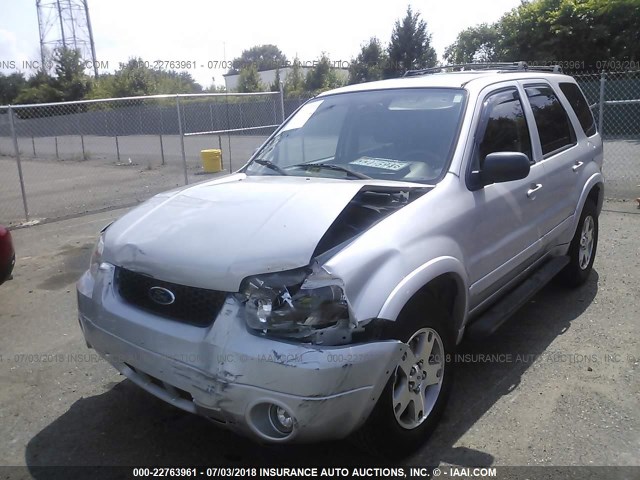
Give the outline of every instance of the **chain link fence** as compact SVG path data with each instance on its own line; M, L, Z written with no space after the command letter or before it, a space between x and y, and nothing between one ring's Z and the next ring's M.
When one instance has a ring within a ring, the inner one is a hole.
M585 94L593 112L604 141L604 171L606 183L605 193L608 198L623 200L640 198L640 71L628 71L626 72L606 72L574 76Z
M251 94L222 94L166 95L17 106L0 106L0 223L9 225L36 220L62 218L88 212L135 204L167 189L208 179L240 168L275 128L302 102L285 101L279 91ZM200 155L201 150L219 148L222 152L223 172L210 174L203 171Z
M308 98L285 99L280 91L251 94L222 94L166 95L18 106L0 106L0 223L10 225L32 220L59 218L138 203L163 190L211 178L240 168L275 128ZM633 199L640 195L640 71L616 73L600 73L574 76L587 96L605 143L606 196L615 199ZM223 172L210 174L203 171L199 153L205 149L221 149Z

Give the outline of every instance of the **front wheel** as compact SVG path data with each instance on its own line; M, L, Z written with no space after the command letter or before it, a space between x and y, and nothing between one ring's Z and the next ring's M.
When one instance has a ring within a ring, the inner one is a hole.
M442 390L446 364L443 341L437 330L428 327L417 330L407 342L409 349L402 355L400 363L396 368L392 378L392 406L397 424L405 430L412 430L420 427L433 411Z
M566 285L572 287L576 287L585 283L592 269L596 254L598 239L598 220L596 204L592 200L588 199L583 208L577 228L569 248L569 255L570 259L569 264L560 272L559 279Z
M390 337L403 341L407 347L401 356L360 436L367 444L369 448L391 459L397 459L409 455L423 444L434 430L443 413L451 387L453 364L454 343L449 329L445 328L447 317L439 306L431 304L417 308L413 308L406 314L401 315L391 328Z

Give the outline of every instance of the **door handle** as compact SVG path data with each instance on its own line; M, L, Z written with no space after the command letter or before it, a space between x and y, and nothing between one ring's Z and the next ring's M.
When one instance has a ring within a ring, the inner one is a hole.
M542 184L532 184L527 192L527 197L531 198L535 192L536 192L542 188Z
M572 169L575 173L576 172L583 166L584 162L580 161L576 161L574 165L573 167L572 165Z

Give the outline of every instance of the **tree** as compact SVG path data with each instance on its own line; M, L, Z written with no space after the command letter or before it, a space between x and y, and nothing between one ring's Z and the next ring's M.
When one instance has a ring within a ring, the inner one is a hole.
M287 65L287 58L277 46L270 44L266 44L253 47L243 51L240 57L235 58L232 62L233 67L229 71L230 74L239 73L245 66L254 65L257 71L271 70Z
M280 90L282 86L282 83L280 75L280 67L276 68L274 81L270 86L270 91L275 92L281 91Z
M156 70L157 84L157 94L190 93L201 93L203 90L202 86L194 80L190 73L186 71L178 72L172 70L168 71Z
M19 104L41 103L82 100L90 89L90 79L84 72L84 65L79 50L60 48L54 51L53 61L56 76L52 77L45 71L39 71L27 81L26 85L15 98L15 102Z
M320 59L315 64L313 68L307 73L305 81L305 87L307 91L316 93L341 86L341 83L338 79L334 69L331 66L330 59L323 53Z
M5 76L1 71L0 74L0 105L12 104L21 91L27 88L27 81L22 73L13 73Z
M62 49L55 50L53 59L55 76L51 75L42 69L25 81L21 73L7 76L0 74L0 104L13 102L21 104L68 101L104 98L112 98L158 94L195 93L203 92L202 86L195 81L189 72L168 71L150 68L150 63L140 58L131 58L112 74L103 74L95 80L84 74L84 63L78 50Z
M404 18L396 21L388 48L389 62L385 73L387 77L399 76L408 70L432 67L436 65L437 61L437 56L435 50L431 45L431 36L428 32L426 22L420 18L420 14L412 11L411 6L408 6L406 14Z
M306 76L302 68L300 60L296 57L294 60L286 77L284 85L284 91L287 96L292 97L302 97L304 94Z
M250 64L243 67L240 71L238 81L238 92L243 93L258 92L264 90L262 83L261 83L259 74L255 64Z
M153 71L141 57L129 59L127 63L123 65L121 64L120 69L115 72L113 79L113 97L119 97L149 95L157 93L156 76Z
M367 43L361 46L361 50L357 57L351 61L349 68L349 84L367 82L382 79L384 70L388 60L386 53L377 37L371 37Z
M55 88L49 83L43 83L36 86L29 86L21 91L19 95L15 99L15 104L23 104L46 103L62 101L62 96L60 91Z
M203 90L204 93L225 93L227 92L226 87L225 85L215 85L213 82L211 85Z
M640 2L636 0L533 0L522 4L504 15L493 25L480 25L461 32L454 43L446 49L445 58L454 62L484 59L494 61L525 61L547 63L558 59L567 68L572 70L599 69L609 60L640 61Z
M150 68L150 63L145 61L141 58L130 58L126 64L121 64L119 69L113 74L103 74L96 80L92 82L89 98L112 98L161 94L194 93L202 92L202 86L196 82L188 72L168 71Z
M458 64L480 62L489 62L497 60L496 46L498 39L497 31L490 25L484 23L475 27L471 27L459 33L456 42L445 49L444 57L449 63Z
M62 47L55 50L54 55L55 70L56 76L53 86L61 93L61 96L64 101L73 101L83 99L89 90L89 77L85 74L83 61L79 50Z
M113 98L118 97L116 90L116 82L115 75L111 73L103 73L96 79L92 79L89 92L86 97L88 99L94 99ZM119 95L122 96L130 96L128 95Z

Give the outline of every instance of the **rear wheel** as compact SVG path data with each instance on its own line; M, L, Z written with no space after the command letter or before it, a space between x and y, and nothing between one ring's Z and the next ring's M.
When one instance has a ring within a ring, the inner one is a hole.
M393 325L388 336L403 341L408 347L399 360L373 412L362 430L360 438L365 440L369 448L391 459L397 459L410 454L424 443L434 430L443 412L451 386L452 374L452 358L454 343L449 329L445 328L447 315L437 304L421 302L421 306L413 306L407 313L403 313Z
M596 203L588 199L583 208L578 225L570 246L569 251L570 263L560 272L559 279L566 285L572 287L576 287L585 283L592 269L596 254L598 239L598 220Z

